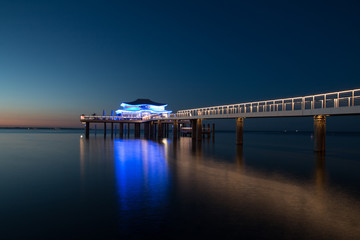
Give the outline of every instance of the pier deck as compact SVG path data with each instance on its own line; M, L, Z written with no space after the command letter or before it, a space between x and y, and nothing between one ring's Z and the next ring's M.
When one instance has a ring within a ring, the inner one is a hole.
M123 123L128 124L128 130L131 123L135 123L135 135L140 136L140 124L144 124L145 135L151 137L157 134L158 138L169 133L169 124L173 124L173 135L175 139L178 135L178 133L191 134L193 139L201 140L203 134L212 132L214 137L215 129L215 124L210 132L210 126L206 129L202 124L202 120L217 119L236 119L236 142L239 146L243 144L243 131L244 119L249 118L264 118L287 117L314 117L314 151L325 151L326 116L360 115L360 89L349 90L289 98L277 99L243 103L180 110L166 117L142 118L124 118L117 116L88 116L82 115L80 121L86 124L86 136L88 139L90 123L104 123L104 135L106 135L106 124L111 122L111 128L116 123L120 123L119 130L122 135ZM183 123L191 123L191 127L183 127L180 132L178 125Z

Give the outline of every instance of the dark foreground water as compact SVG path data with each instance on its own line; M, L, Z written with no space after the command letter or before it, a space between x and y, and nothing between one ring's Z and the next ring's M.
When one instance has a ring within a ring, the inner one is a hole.
M101 136L84 139L81 132L40 130L0 130L0 239L204 239L208 238L233 239L360 239L360 135L327 134L327 151L325 155L313 154L310 133L245 133L243 149L235 148L235 133L218 133L214 141L206 139L200 144L193 144L190 138L182 138L175 142L170 139L154 141L127 139L105 139Z

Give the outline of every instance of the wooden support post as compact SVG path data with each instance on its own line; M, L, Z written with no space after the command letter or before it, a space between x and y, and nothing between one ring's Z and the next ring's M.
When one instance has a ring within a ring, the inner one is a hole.
M162 124L160 120L159 119L157 124L158 126L158 132L157 130L158 134L158 137L159 139L162 138L163 134Z
M243 171L245 166L245 164L243 156L243 145L237 145L236 150L236 158L237 166L240 171Z
M89 137L90 122L86 122L85 132L85 136L87 140Z
M135 138L140 138L140 123L135 123Z
M196 132L197 124L196 125L197 121L198 120L194 119L192 121L191 119L192 134L192 139L196 139L196 137L197 135L196 136L197 130Z
M202 140L202 119L197 119L197 140L200 141Z
M178 122L179 121L175 120L173 122L173 139L177 139L178 135Z
M127 127L128 125L127 130L127 136L129 139L130 135L130 123L127 123Z
M325 150L325 146L326 128L326 117L323 115L318 115L314 116L314 151L319 152L324 152Z
M106 133L107 129L106 128L106 123L104 121L104 138L106 138Z
M242 145L243 143L243 126L244 118L236 118L236 144L238 145Z
M149 128L150 124L151 123L148 122L144 123L144 138L148 139L149 137Z
M315 177L316 185L319 190L323 190L326 184L326 164L325 157L325 153L324 151L322 152L314 152L315 162Z
M214 139L215 135L215 123L213 123L212 126L212 136Z
M210 139L211 130L209 122L207 125L208 136Z
M115 123L111 122L111 138L113 138L114 133L113 129L114 131L113 127L114 129L114 124Z
M123 126L124 124L123 123L119 123L119 137L122 138L123 138Z
M157 129L158 129L157 125L158 124L154 122L154 140L156 138L158 134Z
M153 139L154 137L154 122L152 121L150 121L150 138Z

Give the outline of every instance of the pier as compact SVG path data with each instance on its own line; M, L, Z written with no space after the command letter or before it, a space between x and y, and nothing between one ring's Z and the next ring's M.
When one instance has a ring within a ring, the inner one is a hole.
M234 119L236 123L236 145L243 145L243 132L246 118L270 118L293 117L313 117L314 125L314 151L319 152L325 151L326 127L326 118L332 116L360 115L360 89L349 90L297 97L268 100L206 107L180 110L175 113L164 116L134 118L136 117L128 118L116 116L88 116L82 115L80 121L85 123L85 137L89 138L90 123L104 123L104 136L106 136L106 123L119 124L119 133L122 137L123 129L123 124L128 124L128 133L130 124L135 124L135 137L140 137L140 124L144 124L144 137L148 138L168 136L169 132L169 125L172 125L173 138L176 138L182 134L191 135L194 141L201 141L203 135L215 135L215 124L210 129L210 125L206 128L202 121L214 119ZM191 123L191 126L185 126L182 131L179 125Z

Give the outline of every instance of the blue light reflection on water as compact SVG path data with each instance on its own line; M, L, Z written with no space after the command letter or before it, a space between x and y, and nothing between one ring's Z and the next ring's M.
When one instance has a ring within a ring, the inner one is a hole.
M165 209L168 204L167 199L169 195L168 191L170 184L170 180L166 157L164 144L143 140L114 140L114 163L119 206L119 210L120 226L122 230L129 234L133 231L137 231L136 226L145 226L147 225L153 229L159 226L159 222L164 221Z
M80 138L80 133L61 134L38 131L34 134L17 132L0 134L0 213L0 232L10 239L135 239L168 237L174 239L217 237L221 239L247 238L266 239L273 237L279 239L359 239L360 233L359 222L360 216L359 171L360 167L359 136L327 135L327 154L320 156L314 155L310 135L246 133L244 146L239 152L234 143L234 134L218 133L214 142L206 138L201 144L188 138L179 138L177 143L167 139L160 142L130 139L113 139L93 136L89 139Z

